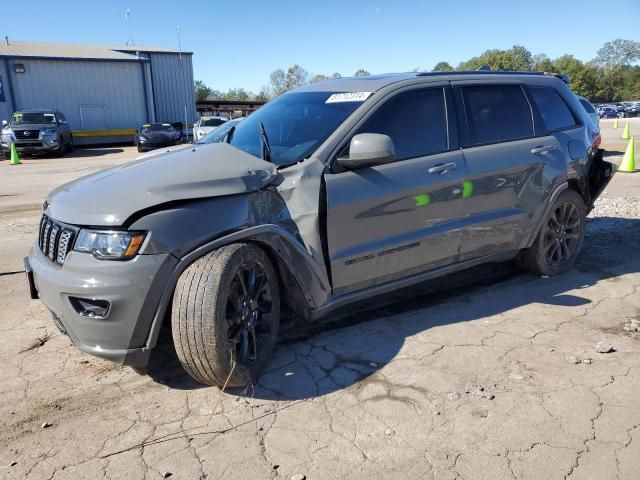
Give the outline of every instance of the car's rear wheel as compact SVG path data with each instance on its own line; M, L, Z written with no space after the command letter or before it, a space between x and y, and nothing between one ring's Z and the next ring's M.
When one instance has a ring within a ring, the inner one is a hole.
M188 374L197 381L204 384L222 386L241 386L255 382L269 360L276 342L279 325L280 307L279 285L276 270L265 252L255 245L239 243L226 246L207 255L196 261L183 272L175 289L172 313L172 333L178 358Z
M580 252L584 240L586 216L586 209L581 196L573 190L565 190L554 203L536 239L531 247L520 252L518 260L520 265L527 270L535 274L552 276L565 272L573 266Z

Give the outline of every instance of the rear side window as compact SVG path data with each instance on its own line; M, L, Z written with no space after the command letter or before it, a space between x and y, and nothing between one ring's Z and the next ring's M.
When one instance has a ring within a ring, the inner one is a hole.
M553 88L547 87L528 87L541 115L545 127L550 131L560 130L572 127L576 125L576 121L572 113L560 95Z
M396 152L396 156L398 160L428 155L448 150L447 119L443 88L432 88L422 90L414 90L397 95L388 101L371 116L359 130L358 133L377 133L387 135L393 140Z
M587 113L595 113L595 110L593 106L588 101L583 99L579 99L580 102L583 106Z
M534 135L533 120L530 106L520 86L514 85L496 85L492 86L470 86L461 88L464 102L468 131L467 146L471 146L494 143L530 137Z

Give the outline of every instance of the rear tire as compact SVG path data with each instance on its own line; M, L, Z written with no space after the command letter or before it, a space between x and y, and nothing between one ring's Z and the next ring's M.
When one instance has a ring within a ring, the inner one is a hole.
M534 242L530 248L524 249L518 255L517 262L522 268L534 274L552 276L565 272L573 266L580 252L584 240L586 216L586 209L581 196L573 190L565 190L555 201Z
M223 247L197 260L182 273L174 293L172 313L172 334L178 358L186 372L198 382L209 385L236 387L255 382L269 360L276 342L279 324L280 304L278 279L276 271L269 258L261 248L251 244L238 243Z
M6 160L10 159L10 151L7 151L3 150L2 153L2 158Z

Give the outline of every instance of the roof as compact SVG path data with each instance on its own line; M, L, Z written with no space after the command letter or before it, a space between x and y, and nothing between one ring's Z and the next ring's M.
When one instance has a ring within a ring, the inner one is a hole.
M140 61L135 52L152 53L179 53L178 51L156 47L149 47L126 45L113 45L109 46L70 44L10 40L8 46L5 41L0 41L0 57L27 58L84 59L130 61ZM188 52L181 52L188 55Z
M391 73L376 75L353 77L344 77L337 79L332 79L306 85L293 91L301 92L375 92L391 84L403 81L421 78L429 78L433 80L473 80L490 77L495 79L507 77L525 77L530 76L556 78L563 78L559 75L536 72L484 71L425 72ZM567 83L569 81L562 79Z

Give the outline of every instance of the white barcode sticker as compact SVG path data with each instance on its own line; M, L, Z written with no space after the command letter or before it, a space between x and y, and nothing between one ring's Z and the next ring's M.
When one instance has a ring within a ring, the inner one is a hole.
M362 102L366 100L370 96L372 92L348 92L344 93L339 93L333 94L327 99L325 103L329 104L330 103L353 102Z

